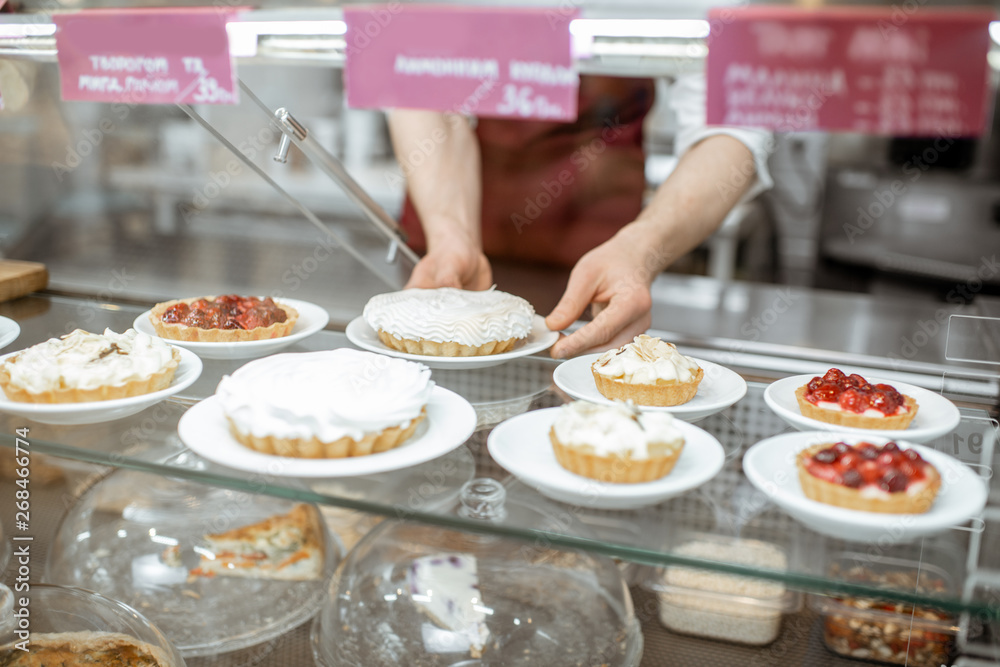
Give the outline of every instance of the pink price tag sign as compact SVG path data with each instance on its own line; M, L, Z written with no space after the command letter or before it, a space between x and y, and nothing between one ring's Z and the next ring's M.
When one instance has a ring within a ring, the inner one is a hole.
M707 66L707 123L759 127L780 131L837 130L883 135L942 137L978 136L983 133L993 96L989 95L989 25L996 15L990 10L940 10L903 4L887 8L830 9L811 11L772 7L726 8L709 11L711 28Z
M414 108L453 112L479 116L568 121L576 120L579 79L573 67L569 27L578 10L440 6L405 6L398 2L380 6L345 7L347 53L345 71L348 105L357 108Z
M195 8L119 9L99 9L54 15L62 96L63 100L119 102L134 104L236 104L238 99L226 28L227 19L235 12L230 8L199 7Z

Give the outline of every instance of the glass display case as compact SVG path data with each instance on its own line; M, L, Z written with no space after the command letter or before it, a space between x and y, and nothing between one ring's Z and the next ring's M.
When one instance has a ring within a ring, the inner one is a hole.
M704 362L715 388L725 380L738 396L688 418L705 444L704 456L673 478L686 483L618 497L597 483L559 489L555 469L513 474L496 454L498 425L562 405L576 396L567 366L541 352L478 368L434 368L431 378L475 409L472 435L424 461L351 475L323 466L311 471L226 457L212 440L196 453L177 428L246 358L202 354L196 380L129 414L101 417L0 407L3 536L32 537L29 581L89 587L147 613L191 666L340 664L330 646L347 625L375 623L407 604L405 639L430 647L460 632L428 615L429 604L396 599L380 576L407 578L403 565L446 554L500 577L483 590L504 601L524 563L543 564L516 594L535 603L501 613L505 648L564 652L563 636L542 647L549 630L564 632L557 604L608 616L604 628L564 633L572 641L615 641L621 664L849 665L860 659L913 665L1000 660L1000 493L992 479L998 456L997 302L987 296L946 304L664 275L653 283L653 330ZM243 100L237 107L127 108L59 102L54 47L43 3L24 3L36 13L0 17L0 88L9 110L0 114L3 178L0 184L0 224L5 254L48 264L51 289L0 303L9 353L71 331L140 328L152 303L180 297L233 292L292 297L318 306L323 322L280 352L313 352L353 346L349 328L370 296L402 285L414 258L401 247L393 218L403 196L378 118L345 108L340 91L344 42L340 8L257 9L235 25L253 48L237 57ZM750 447L798 428L781 415L781 380L820 373L838 365L922 391L927 419L920 445L954 462L968 493L949 477L949 503L983 494L986 505L943 525L887 520L858 529L811 519L783 500L780 480L758 485L743 463ZM582 8L587 49L576 54L581 73L668 77L700 67L705 54L703 6L664 13L662 6L590 4ZM326 557L310 583L202 578L194 573L213 538L307 506L321 517ZM463 487L482 477L499 483L509 511L501 522L458 510ZM540 308L559 287L530 273L520 283ZM21 517L13 496L20 469L30 469L30 517ZM481 654L425 664L501 664L486 642ZM532 631L512 627L533 610L550 624ZM585 646L570 650L565 665L592 664ZM544 428L535 428L517 444L548 446ZM283 106L309 130L310 145L279 112ZM561 584L561 576L601 592L590 597ZM376 625L388 647L400 631ZM114 123L111 131L87 134L104 119ZM951 328L957 315L981 325ZM14 564L5 571L10 585L20 576ZM560 595L536 597L551 583ZM213 627L206 610L228 620ZM353 575L363 588L343 591Z

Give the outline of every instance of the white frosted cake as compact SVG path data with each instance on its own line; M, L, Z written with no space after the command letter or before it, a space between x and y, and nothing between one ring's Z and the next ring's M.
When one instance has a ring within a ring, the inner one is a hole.
M107 400L134 396L159 390L169 386L180 360L180 354L167 343L130 329L120 335L108 329L102 334L91 333L78 329L59 338L53 338L19 352L0 365L0 385L9 400L37 403L63 403Z
M472 658L480 658L490 635L486 620L477 571L477 561L474 556L461 554L443 554L418 558L412 562L407 573L407 584L413 601L436 625L453 633L452 645L467 647Z
M234 437L246 446L267 453L308 458L336 458L377 453L398 446L411 436L424 415L434 384L430 379L430 370L424 365L373 353L342 348L323 352L279 354L250 362L220 382L217 395Z
M635 337L633 341L617 349L607 351L594 361L591 368L597 389L604 396L611 399L630 400L638 405L659 406L677 405L690 401L696 394L704 373L694 360L680 353L674 345L657 338L643 334Z
M534 310L527 301L514 295L493 289L484 291L471 291L452 288L412 289L378 295L370 299L363 312L364 319L386 346L403 352L437 356L481 356L509 351L518 341L527 337L532 329Z
M640 413L631 406L618 402L613 405L597 405L580 400L561 406L549 433L556 458L560 465L571 472L600 481L633 483L650 481L664 477L672 470L683 449L684 439L672 416L665 412L650 412Z

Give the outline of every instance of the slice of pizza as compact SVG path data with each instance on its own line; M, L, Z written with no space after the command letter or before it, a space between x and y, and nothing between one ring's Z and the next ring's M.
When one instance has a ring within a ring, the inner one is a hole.
M202 556L199 565L189 572L193 576L227 576L287 580L307 580L321 578L324 566L324 552L323 535L318 512L308 504L297 504L289 513L270 517L262 521L221 533L204 535L206 546L195 549Z

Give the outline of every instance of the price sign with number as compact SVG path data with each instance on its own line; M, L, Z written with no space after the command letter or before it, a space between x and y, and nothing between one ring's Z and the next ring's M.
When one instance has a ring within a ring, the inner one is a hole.
M228 8L200 7L193 8L86 10L74 13L54 15L60 73L62 98L68 100L154 104L194 103L201 104L236 104L238 100L225 23L236 11Z
M345 78L349 106L364 108L421 108L480 116L569 121L576 119L579 80L572 61L569 25L579 10L561 7L552 9L439 6L405 6L398 2L372 7L344 9L347 26Z

